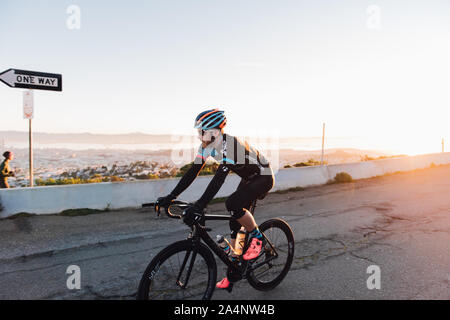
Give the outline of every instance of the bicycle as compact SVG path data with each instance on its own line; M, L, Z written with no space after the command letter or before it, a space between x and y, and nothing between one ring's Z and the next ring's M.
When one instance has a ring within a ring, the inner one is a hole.
M148 265L141 278L138 289L137 300L164 300L179 299L210 300L214 292L217 278L217 264L212 252L228 267L227 276L231 283L227 290L231 293L233 283L245 278L253 288L262 291L270 290L278 286L288 273L294 257L294 237L290 226L283 220L279 218L270 219L262 223L259 228L266 241L259 257L250 261L243 260L241 255L234 263L230 257L207 233L213 230L205 226L205 221L212 220L227 220L234 219L229 215L223 215L203 214L203 218L191 226L191 231L187 239L173 243L158 253ZM182 201L175 201L167 208L163 208L169 218L181 219L183 214L177 214L175 210L183 210L192 204ZM155 207L155 203L142 204L143 207L154 207L160 216L160 208ZM249 246L248 235L246 231L244 253ZM249 209L253 215L256 205L256 200L254 200ZM281 235L281 242L279 242L279 235Z

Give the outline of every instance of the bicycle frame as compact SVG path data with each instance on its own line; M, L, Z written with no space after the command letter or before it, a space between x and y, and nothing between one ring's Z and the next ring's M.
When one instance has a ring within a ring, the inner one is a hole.
M229 270L239 276L239 280L246 277L247 273L256 269L272 260L277 258L278 254L275 248L269 239L262 233L266 241L270 246L274 254L272 257L252 266L248 270L248 261L240 261L240 259L233 262L220 246L210 237L208 233L212 229L205 227L205 221L212 220L230 221L234 217L227 215L217 215L205 214L201 220L193 224L192 230L188 239L193 242L193 250L188 252L184 258L177 279L177 283L181 288L185 288L187 286L189 279L198 250L198 244L201 240L219 257L222 262L230 268ZM194 253L188 268L185 283L181 283L180 279L182 275L191 254ZM182 208L192 205L186 202L174 200L172 205ZM169 207L164 209L166 215L171 218L181 219L182 215L173 214L170 212ZM161 207L158 207L156 203L147 203L142 205L142 207L154 207L159 216ZM251 202L248 210L253 214L256 207L256 199ZM248 233L246 233L243 251L245 252L248 247Z
M205 214L202 220L193 224L192 231L189 237L193 242L193 256L187 272L185 283L181 283L180 279L191 254L191 252L187 253L183 261L177 280L178 285L183 288L187 286L197 252L197 243L201 240L219 257L221 261L229 267L231 271L238 275L240 279L245 278L247 272L252 271L278 257L276 250L272 243L263 235L275 254L270 258L253 266L248 270L248 262L238 260L234 262L230 260L228 255L224 251L210 236L208 233L209 228L204 226L206 220L216 220L228 221L234 218L230 216L220 215L209 215ZM246 234L243 251L245 252L248 246L248 232ZM249 211L253 213L256 206L256 199L252 203ZM238 265L240 261L242 265Z

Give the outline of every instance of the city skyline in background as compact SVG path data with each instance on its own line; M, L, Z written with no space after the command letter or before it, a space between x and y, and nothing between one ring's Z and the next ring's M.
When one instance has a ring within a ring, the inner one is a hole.
M131 133L193 135L193 120L197 113L209 107L225 109L228 119L227 132L239 136L320 137L325 122L327 138L349 137L367 141L367 150L377 147L413 154L441 151L441 138L450 139L450 129L448 125L450 98L447 92L447 75L450 71L449 57L450 3L443 1L395 1L347 1L336 3L325 1L285 1L276 3L272 1L195 1L135 1L133 6L122 2L90 1L3 1L0 7L0 72L12 68L59 73L63 74L63 93L35 91L35 117L33 121L34 132L117 134ZM0 84L1 131L27 131L28 123L22 117L22 91ZM71 15L66 11L72 4L80 8L80 29L68 29L67 22ZM372 28L370 24L374 18L379 25Z

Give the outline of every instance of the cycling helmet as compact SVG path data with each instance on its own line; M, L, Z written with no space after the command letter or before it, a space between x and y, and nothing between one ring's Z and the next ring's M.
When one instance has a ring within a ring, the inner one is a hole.
M213 110L208 110L201 113L196 117L195 122L194 128L203 130L216 129L221 129L225 127L227 121L223 111L219 111L218 109L211 109Z

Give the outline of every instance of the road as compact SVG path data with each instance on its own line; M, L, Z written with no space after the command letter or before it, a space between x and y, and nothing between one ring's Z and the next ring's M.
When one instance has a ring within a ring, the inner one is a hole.
M261 222L271 217L282 217L291 225L295 236L295 257L291 270L284 281L271 292L258 292L243 281L237 284L232 294L216 289L213 299L237 299L241 300L270 299L450 299L450 166L441 166L413 172L385 176L348 183L307 188L301 191L269 195L261 201L256 213L257 221ZM140 210L128 210L74 217L52 216L19 217L0 221L0 299L134 299L141 274L152 257L169 243L183 239L187 234L188 228L177 221L166 218L156 218L154 213ZM70 265L79 265L81 273L81 289L68 290L66 283L69 276L66 272ZM380 271L380 289L367 289L368 266L378 266ZM227 225L222 222L211 222L215 225L212 234L225 232ZM225 213L223 202L209 206L209 212ZM218 264L219 278L223 277L223 266Z

